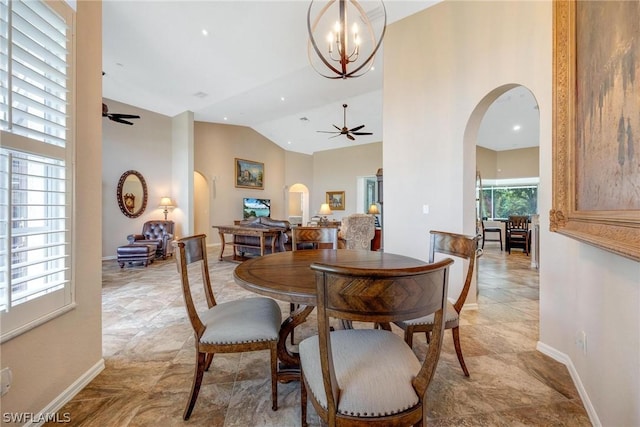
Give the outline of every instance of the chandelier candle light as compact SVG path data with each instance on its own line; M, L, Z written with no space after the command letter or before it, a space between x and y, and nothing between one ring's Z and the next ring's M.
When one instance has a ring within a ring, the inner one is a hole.
M358 77L366 73L371 69L375 55L382 43L386 27L386 11L382 0L362 2L368 5L372 4L376 6L366 11L357 0L332 0L324 1L312 0L308 10L307 23L309 36L308 49L309 60L313 68L323 76L332 79ZM320 49L317 40L326 36L327 49ZM363 25L363 31L360 30L359 23ZM317 57L313 56L314 51Z

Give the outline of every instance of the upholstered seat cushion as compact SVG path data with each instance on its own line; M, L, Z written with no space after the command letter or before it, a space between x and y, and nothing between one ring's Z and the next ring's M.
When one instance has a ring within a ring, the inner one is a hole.
M201 314L201 320L207 327L200 341L207 344L224 344L254 342L277 340L281 321L281 312L279 306L274 300L264 297L255 297L236 300L218 304Z
M337 382L341 391L338 406L338 412L347 415L356 415L362 417L374 417L395 414L418 405L419 399L412 386L411 382L421 368L421 364L411 349L400 337L389 331L372 329L352 329L331 332L331 344ZM320 360L318 336L313 336L302 341L299 346L301 364L309 389L321 406L327 409L327 401L324 389Z
M430 314L430 315L418 318L400 322L397 322L398 325L402 324L407 325L432 325L434 322L434 314ZM448 301L446 308L446 313L445 322L452 322L457 320L459 316L454 307L452 303Z

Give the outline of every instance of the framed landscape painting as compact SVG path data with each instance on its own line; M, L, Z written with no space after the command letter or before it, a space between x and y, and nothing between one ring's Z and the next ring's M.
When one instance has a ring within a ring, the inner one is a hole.
M332 210L345 210L345 191L330 191L326 193L326 202Z
M640 97L640 31L638 25L640 18L640 2L594 2L566 0L554 2L553 148L553 197L550 215L550 230L635 260L640 261Z
M260 189L260 190L264 189L264 163L247 160L243 159L235 158L235 187L239 188Z

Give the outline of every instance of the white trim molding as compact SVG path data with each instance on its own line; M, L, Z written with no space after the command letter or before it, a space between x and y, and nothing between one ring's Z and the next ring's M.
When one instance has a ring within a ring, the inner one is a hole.
M25 424L25 427L41 427L48 419L55 420L56 413L105 369L105 362L103 358L87 371L51 402L36 416L32 422ZM64 420L64 414L58 414L56 419Z
M583 404L591 422L594 427L602 427L596 412L582 383L578 373L570 357L564 353L557 351L556 349L538 341L537 344L536 349L542 353L563 364L566 366L570 374L574 384L581 398Z

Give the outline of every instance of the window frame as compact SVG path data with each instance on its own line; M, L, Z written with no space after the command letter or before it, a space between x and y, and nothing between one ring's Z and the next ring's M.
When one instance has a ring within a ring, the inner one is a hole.
M63 20L66 26L66 75L66 94L64 146L57 145L53 140L58 139L55 134L51 140L46 142L24 135L12 128L12 111L15 107L12 98L13 85L12 80L12 36L8 36L7 49L7 81L9 87L5 104L0 93L0 100L8 110L7 117L7 129L0 129L1 148L41 157L64 161L64 202L62 206L64 226L58 231L63 237L62 251L64 279L61 289L51 291L12 306L7 300L8 310L0 312L0 343L3 343L75 308L75 241L74 237L75 219L74 211L75 165L75 13L71 6L62 0L38 0L41 4L46 6ZM7 296L11 298L12 279L9 274L11 260L12 236L11 232L13 213L9 211L11 204L11 182L6 189L7 195L6 240L5 247L0 252L7 251L4 256L9 264L0 274L4 274ZM11 1L1 0L6 6L11 16ZM9 17L8 32L15 31ZM44 181L47 185L53 177L47 175ZM51 209L51 205L47 204L43 209ZM43 254L38 259L42 260Z
M495 212L495 198L493 197L495 190L521 189L528 188L535 188L536 192L536 212L526 213L522 215L537 215L539 208L538 197L539 199L539 178L523 178L525 179L497 180L483 180L482 187L479 200L482 205L481 210L483 214L483 219L498 220L508 219L494 216ZM486 204L484 196L485 192L491 192L491 200ZM485 208L490 207L490 209Z

